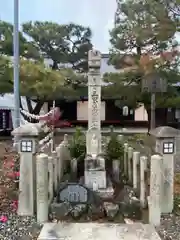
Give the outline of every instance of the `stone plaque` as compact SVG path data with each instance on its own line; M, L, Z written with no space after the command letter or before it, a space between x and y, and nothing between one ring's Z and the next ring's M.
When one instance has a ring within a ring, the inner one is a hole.
M88 84L88 128L96 128L100 129L101 117L101 86L89 86Z
M92 189L93 187L93 183L96 183L97 184L99 189L103 189L106 188L106 172L104 171L85 171L85 185L90 188Z
M87 189L83 186L82 185L69 183L64 188L60 190L59 195L59 200L60 202L64 202L77 203L86 203L88 199L88 193Z

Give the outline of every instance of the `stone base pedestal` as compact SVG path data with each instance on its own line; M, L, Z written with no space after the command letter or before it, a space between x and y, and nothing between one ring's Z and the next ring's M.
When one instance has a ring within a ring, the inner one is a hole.
M96 183L98 186L98 190L93 191L98 195L101 197L99 198L105 199L112 198L114 193L114 189L113 189L111 180L106 176L106 171L99 171L95 170L97 171L85 171L84 179L84 183L83 184L87 187L91 189L93 189L93 183Z
M99 189L96 191L94 192L102 199L107 199L112 198L114 194L114 190L112 186L108 186L108 187L103 189Z
M106 180L106 171L90 170L92 171L85 171L84 174L84 179L85 183L84 181L85 186L91 189L93 189L93 183L96 183L98 187L98 189L106 189L107 185Z

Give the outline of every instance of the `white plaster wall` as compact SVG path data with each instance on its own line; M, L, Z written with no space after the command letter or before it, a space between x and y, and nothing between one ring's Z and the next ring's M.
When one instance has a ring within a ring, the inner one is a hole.
M135 111L135 121L148 121L148 115L146 110L143 104L142 106L138 107Z

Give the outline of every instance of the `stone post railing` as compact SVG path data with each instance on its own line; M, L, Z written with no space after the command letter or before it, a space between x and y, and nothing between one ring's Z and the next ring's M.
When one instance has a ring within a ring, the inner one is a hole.
M19 190L19 194L18 215L27 216L32 216L36 213L38 222L42 223L48 221L48 213L49 205L57 193L58 189L58 185L63 177L64 167L66 166L65 161L70 161L70 156L68 146L68 141L66 133L64 139L59 145L55 151L47 153L48 154L42 153L37 154L39 151L39 137L41 132L42 134L44 124L38 123L36 124L28 123L14 130L11 134L15 137L18 136L19 142L18 147L18 151L20 155L20 169Z
M139 193L139 197L142 208L146 207L148 202L149 214L149 222L157 227L160 223L161 213L171 213L173 209L173 199L174 165L174 156L176 152L176 138L180 135L180 131L167 126L159 127L149 132L154 137L156 142L155 151L156 155L151 156L148 163L148 156L140 156L140 152L135 151L128 143L124 143L124 160L123 167L121 167L121 171L123 169L125 175L133 186L133 188L137 189ZM117 172L118 167L113 161L113 173ZM149 180L148 175L151 175ZM150 168L148 167L150 162Z
M176 153L176 140L175 142L176 137L180 135L180 131L171 127L166 126L162 126L150 131L150 134L155 138L156 142L155 151L163 156L163 164L161 169L161 173L163 177L162 180L162 200L161 207L162 213L171 213L173 209L174 189L174 157Z

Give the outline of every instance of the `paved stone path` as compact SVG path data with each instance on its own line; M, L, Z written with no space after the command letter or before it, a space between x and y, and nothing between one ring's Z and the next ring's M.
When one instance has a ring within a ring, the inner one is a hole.
M147 224L136 223L132 224L122 224L100 223L68 223L62 222L64 223L48 223L44 224L43 228L38 238L38 240L75 240L111 240L109 239L118 240L161 240L159 236L155 230L151 225Z

